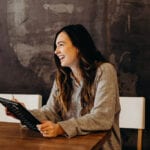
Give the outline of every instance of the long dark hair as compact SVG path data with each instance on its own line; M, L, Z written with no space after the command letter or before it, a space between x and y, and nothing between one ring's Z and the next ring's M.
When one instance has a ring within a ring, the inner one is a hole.
M56 48L56 40L58 36L61 32L65 32L69 37L72 42L73 45L78 48L79 52L79 65L83 79L83 85L81 93L81 104L82 108L81 115L83 115L89 112L93 105L94 101L95 94L92 90L93 83L95 78L97 67L99 66L100 62L102 63L106 61L104 57L102 55L97 49L89 33L85 27L79 24L75 25L69 25L64 27L59 31L57 33L55 37L54 44L54 51ZM54 57L55 61L57 68L58 68L56 77L56 81L58 88L59 91L58 100L62 107L62 114L63 114L69 110L69 107L71 102L71 98L73 90L72 80L70 76L71 70L70 68L66 67L62 67L59 59L56 54Z

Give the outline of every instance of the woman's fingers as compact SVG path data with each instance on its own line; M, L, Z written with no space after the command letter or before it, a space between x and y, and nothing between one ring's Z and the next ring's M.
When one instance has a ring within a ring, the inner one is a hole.
M19 100L14 97L14 94L12 97L12 101L19 103L23 106L25 107L25 104L21 102L19 102Z
M57 128L57 124L54 123L50 121L44 121L42 124L38 125L37 126L38 129L44 137L56 137L58 134Z
M15 102L19 102L15 97L14 95L13 95L11 100Z

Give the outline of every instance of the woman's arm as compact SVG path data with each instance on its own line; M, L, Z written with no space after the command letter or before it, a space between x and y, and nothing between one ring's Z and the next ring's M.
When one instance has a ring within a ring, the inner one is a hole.
M60 112L60 108L56 99L57 91L58 93L57 88L55 80L51 91L50 96L48 100L46 105L45 105L39 109L30 110L31 113L41 121L50 120L55 123L59 121L61 121L62 118L61 117L59 114Z

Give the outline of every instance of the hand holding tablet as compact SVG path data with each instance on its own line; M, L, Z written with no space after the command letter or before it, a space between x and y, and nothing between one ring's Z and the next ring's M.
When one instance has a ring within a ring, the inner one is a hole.
M29 128L33 130L38 131L37 127L36 126L37 124L41 124L41 122L32 115L23 105L18 102L9 100L10 99L7 99L0 97L0 103L4 106L5 106L8 111L6 112L10 113L9 112L11 113L7 115L10 115L20 120L22 124L27 126Z

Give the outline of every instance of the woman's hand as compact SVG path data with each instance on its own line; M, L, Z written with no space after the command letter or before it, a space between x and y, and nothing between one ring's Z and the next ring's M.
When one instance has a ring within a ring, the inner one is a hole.
M63 135L65 132L64 131L59 124L51 122L52 121L46 121L42 122L42 124L38 125L37 126L38 130L41 132L44 137L55 137L59 135Z
M12 99L12 101L19 103L24 107L25 107L25 104L21 102L18 102L20 101L13 96Z

